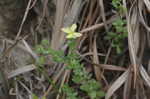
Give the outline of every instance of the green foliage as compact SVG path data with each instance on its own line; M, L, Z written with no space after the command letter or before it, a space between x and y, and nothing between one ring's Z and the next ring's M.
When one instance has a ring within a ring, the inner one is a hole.
M78 89L87 94L90 98L91 99L99 99L103 96L104 96L103 92L101 91L101 87L97 81L91 78L91 76L85 69L83 65L83 64L80 63L80 59L78 55L75 50L75 46L76 46L75 40L71 39L70 38L68 42L69 50L70 50L67 56L66 54L66 57L62 51L56 51L50 48L51 47L46 47L49 45L44 45L48 43L45 43L40 45L36 48L38 53L41 55L37 64L40 65L44 64L45 60L45 55L51 55L54 61L56 62L63 63L67 65L66 69L72 70L73 71L72 80L73 83L79 85L80 87ZM67 97L67 99L79 99L78 94L78 93L75 89L71 87L67 84L65 84L62 89L63 93L65 93ZM44 42L46 42L45 40Z
M116 21L112 23L114 30L115 31L108 32L108 33L106 37L107 40L112 40L112 41L111 45L114 49L115 47L118 54L122 52L123 48L123 43L124 39L128 36L126 26L125 28L126 22L126 21L120 18L121 19L117 19Z
M65 61L65 65L66 63L69 70L70 69L73 71L72 80L75 84L80 85L80 88L79 89L84 92L88 94L87 95L91 98L89 99L99 99L105 95L101 93L105 93L99 90L102 90L99 88L101 88L99 84L96 80L92 79L90 74L86 71L84 67L80 62L79 57L75 50L76 46L76 43L74 39L76 38L76 36L74 37L71 39L69 39L68 43L69 51L70 51L66 57L68 58L66 60L68 61ZM73 33L77 33L75 31L75 29L71 29L75 32ZM69 97L67 98L71 99L73 98ZM63 31L66 32L68 31L64 31L65 29L65 27ZM77 27L75 24L74 26L77 28ZM75 94L73 93L72 93L73 95ZM68 29L67 27L66 29ZM72 26L73 28L73 25Z
M56 87L53 83L53 82L49 77L43 65L46 63L46 56L50 54L49 53L52 51L50 50L49 50L48 46L49 44L47 40L43 40L41 43L41 45L37 45L35 49L36 51L40 56L36 62L36 64L38 72L42 73L47 79L49 82L50 83L54 86L52 87Z
M67 67L67 69L69 69L73 71L72 80L75 84L80 85L79 89L83 92L85 92L90 98L91 99L99 99L105 95L101 93L105 93L102 91L101 92L101 87L97 81L93 79L92 78L90 74L86 71L83 65L84 64L81 64L77 53L75 53L75 49L73 49L75 45L74 43L76 42L73 40L70 41L73 42L69 44L69 48L71 49L67 56L66 56L67 58L65 62L65 64L69 65ZM68 97L68 99L73 99L70 97ZM72 93L73 95L75 94L73 93ZM73 44L74 46L71 45Z
M113 22L113 26L115 27L117 33L126 33L127 32L126 28L123 27L126 25L126 20L124 20L120 18L117 19L117 20Z
M37 96L34 94L32 94L32 99L39 99L38 96Z
M72 81L77 84L83 84L87 81L90 80L91 76L88 72L86 72L85 68L81 67L81 69L75 69L73 70L74 76L72 77Z
M32 99L47 99L44 97L40 98L34 94L32 94Z
M87 92L91 99L98 99L106 95L105 94L103 91L99 90L101 87L99 83L93 79L91 79L89 80L80 86L80 90L81 89L86 92Z
M46 40L42 41L41 45L38 45L36 49L40 56L41 55L37 64L40 65L44 64L45 60L45 56L47 55L51 55L54 61L57 62L67 64L66 69L72 70L73 74L72 75L72 79L71 79L74 84L79 85L79 87L75 89L75 88L70 87L66 82L62 88L62 92L66 94L67 99L79 99L79 92L78 94L77 89L84 93L92 99L99 99L104 96L104 92L101 89L100 83L99 83L94 79L92 79L91 75L86 71L83 65L83 64L80 63L80 59L75 49L76 49L76 43L75 38L76 38L82 35L81 34L77 32L75 32L75 30L77 27L76 25L72 25L72 27L70 28L63 28L63 31L69 32L66 34L70 36L66 37L68 38L68 42L69 51L67 55L63 55L65 54L61 51L58 51L54 50L49 47L49 43ZM74 36L76 37L73 37Z
M123 7L122 2L122 0L112 0L112 4L113 6L117 11L118 12L120 13L118 14L122 14L127 10L125 9L127 8Z
M127 33L126 24L127 24L126 20L125 20L120 17L117 19L117 20L112 23L112 31L108 32L107 36L105 37L107 40L111 40L112 41L111 46L117 50L115 51L119 54L122 53L123 49L123 47L124 39L127 38L128 34ZM118 12L120 14L126 11L125 10L125 9L122 5L122 4L121 0L112 0L112 4L113 6Z
M79 99L78 95L77 97L78 93L72 88L68 86L70 85L65 84L62 89L62 91L66 94L67 98L65 99Z

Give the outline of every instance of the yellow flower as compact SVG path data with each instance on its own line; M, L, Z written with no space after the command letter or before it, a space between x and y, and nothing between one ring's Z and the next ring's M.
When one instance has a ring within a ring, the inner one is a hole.
M66 38L70 39L73 38L74 39L78 37L82 36L82 34L78 32L75 32L76 28L77 30L77 26L78 25L74 24L70 27L62 28L61 30L67 34Z

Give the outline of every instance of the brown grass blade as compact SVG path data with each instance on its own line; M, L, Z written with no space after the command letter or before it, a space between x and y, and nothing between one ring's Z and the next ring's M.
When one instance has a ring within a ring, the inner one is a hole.
M142 77L148 86L150 87L150 77L142 65L140 67L140 73Z
M145 4L148 10L149 12L150 10L150 1L148 0L143 0L143 1Z
M106 17L105 12L103 0L99 0L100 10L101 12L100 13L102 17L102 21L103 20L106 31L108 31L108 27L106 22L106 18L105 15Z
M65 8L66 2L68 0L62 0L58 2L57 1L56 8L56 13L55 18L56 16L55 20L55 24L52 36L51 47L54 49L58 50L60 46L62 41L64 41L64 38L65 34L60 31L61 28L63 24L63 21L65 12Z
M123 83L125 83L125 81L126 81L128 76L130 72L129 73L129 69L121 75L112 85L108 90L106 94L105 99L110 99L110 98L118 88L120 88Z
M122 67L113 65L103 64L99 64L96 66L99 66L104 69L106 70L119 71L126 71L127 69Z
M93 47L93 62L97 64L99 64L99 59L97 51L96 40L96 35L95 37ZM100 81L101 81L101 77L102 73L99 67L94 66L94 72L97 80Z
M136 58L137 59L136 53L137 55L137 47L136 49L137 45L136 47L134 46L138 43L136 41L135 43L135 38L134 31L135 33L133 26L137 25L134 23L138 22L137 15L137 10L134 6L134 4L133 2L131 9L130 7L129 16L126 12L127 23L128 37L128 42L129 50L130 58L132 65L130 66L133 66L134 76L134 85L135 85L137 78L137 64L136 66L137 62ZM125 7L127 6L125 5L124 5Z
M8 79L18 76L18 75L26 73L35 69L36 69L36 66L32 64L30 65L26 65L28 66L21 67L17 69L12 71L13 72L8 73L7 76Z
M130 99L131 90L132 82L132 76L133 76L131 72L132 71L130 71L124 86L123 97L123 99Z
M32 4L32 0L29 0L28 3L26 10L24 14L24 15L23 19L19 28L19 30L17 34L16 39L17 40L20 35L24 24L30 9L30 7Z

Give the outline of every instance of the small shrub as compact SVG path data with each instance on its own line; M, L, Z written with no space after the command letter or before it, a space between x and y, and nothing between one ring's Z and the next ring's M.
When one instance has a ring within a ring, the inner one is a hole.
M101 89L100 83L99 83L94 79L92 79L91 75L86 71L83 65L83 64L80 63L80 60L78 54L77 54L75 49L76 47L76 43L75 39L78 37L82 36L83 35L75 31L78 25L74 24L70 27L64 28L61 30L67 33L66 37L68 40L67 44L68 42L69 51L67 55L63 55L65 54L61 51L56 51L50 48L48 44L48 42L44 40L42 44L38 46L37 51L40 54L42 54L41 56L38 64L43 64L44 62L44 57L43 55L51 55L54 61L57 62L67 64L66 69L72 70L72 82L80 86L78 89L85 93L87 93L85 94L91 98L89 99L99 99L104 96L104 92ZM76 89L75 89L71 87L66 83L62 88L62 92L66 94L67 99L80 99L79 96L79 94Z
M112 41L111 46L116 49L117 54L123 53L122 52L123 50L125 37L126 39L128 35L127 33L126 24L127 24L126 21L127 20L125 20L120 16L119 18L112 23L112 31L108 32L105 38L107 39L105 40L110 40ZM125 12L125 8L123 6L121 2L121 0L112 0L112 4L113 6L117 11L120 15Z

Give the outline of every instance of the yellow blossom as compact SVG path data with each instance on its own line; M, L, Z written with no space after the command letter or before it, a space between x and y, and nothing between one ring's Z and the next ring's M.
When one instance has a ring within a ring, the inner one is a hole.
M75 32L76 28L77 30L77 26L78 25L74 24L70 27L62 28L61 30L67 34L66 38L70 39L73 38L74 39L78 37L82 36L82 34L78 32Z

